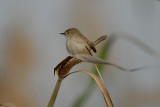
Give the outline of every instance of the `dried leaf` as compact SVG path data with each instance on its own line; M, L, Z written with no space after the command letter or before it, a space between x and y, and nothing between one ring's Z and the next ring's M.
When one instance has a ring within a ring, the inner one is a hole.
M73 59L71 58L73 57L69 56L67 57L57 65L54 69L54 76L56 71L57 75L58 73L58 69L63 66L65 66L70 59Z
M107 89L103 83L104 82L100 79L94 74L88 71L87 71L81 70L83 71L76 71L69 73L66 77L71 74L79 72L83 72L89 75L95 80L101 91L104 97L106 103L108 107L114 107L108 92Z
M150 66L142 67L131 69L127 69L115 64L107 62L106 61L96 57L84 54L77 54L72 57L74 57L83 61L92 63L105 64L113 66L121 70L126 71L131 71L131 72L140 70L150 68L155 66Z

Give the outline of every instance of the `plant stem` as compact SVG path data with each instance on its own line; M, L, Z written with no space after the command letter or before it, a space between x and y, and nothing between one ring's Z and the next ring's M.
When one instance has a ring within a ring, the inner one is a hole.
M62 78L58 78L57 82L51 97L47 107L53 107L58 93L59 91L60 86L62 81Z

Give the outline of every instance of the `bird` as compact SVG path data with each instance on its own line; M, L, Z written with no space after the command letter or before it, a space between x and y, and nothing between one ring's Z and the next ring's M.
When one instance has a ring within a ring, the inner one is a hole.
M97 51L95 47L95 45L99 44L99 43L107 38L107 35L102 36L97 39L96 41L92 42L86 37L76 28L71 28L67 29L64 33L60 33L60 34L65 35L66 39L66 48L69 53L70 54L74 55L79 54L83 54L92 55L92 51L96 53Z

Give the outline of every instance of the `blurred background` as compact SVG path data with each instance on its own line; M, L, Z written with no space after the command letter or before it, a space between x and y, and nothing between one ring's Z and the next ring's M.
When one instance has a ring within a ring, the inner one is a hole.
M107 48L105 60L124 67L125 68L133 68L160 64L160 8L160 1L156 0L56 0L1 0L0 3L0 104L12 103L20 107L46 107L48 103L57 80L57 75L53 76L53 70L56 65L69 55L65 46L66 38L62 35L58 34L69 28L75 27L77 28L92 41L96 40L100 36L105 34L110 35L109 39L110 43L106 46L104 42L97 46L98 53L94 55L97 56ZM156 67L151 69L147 69L135 72L125 72L110 66L105 65L102 71L103 71L102 75L115 107L160 107L160 72L160 68ZM55 107L106 107L102 94L97 85L91 85L91 77L82 73L78 73L68 76L62 83L55 105ZM72 71L77 70L84 70L93 71L93 64L83 63L73 68ZM84 93L89 93L86 97ZM80 98L85 100L80 102ZM90 92L87 92L88 88Z

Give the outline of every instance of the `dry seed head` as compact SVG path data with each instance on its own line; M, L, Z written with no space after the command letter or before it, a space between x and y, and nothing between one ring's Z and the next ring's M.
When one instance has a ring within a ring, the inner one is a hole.
M64 65L62 65L59 69L58 67L56 74L57 72L57 75L61 78L65 77L70 71L72 67L80 63L82 61L78 59L73 59L69 61Z

